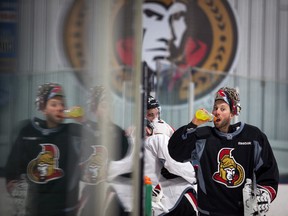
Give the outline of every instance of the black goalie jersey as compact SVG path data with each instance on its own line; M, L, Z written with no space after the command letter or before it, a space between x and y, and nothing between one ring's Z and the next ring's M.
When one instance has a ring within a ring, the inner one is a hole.
M37 118L32 121L27 122L20 132L8 158L6 168L6 178L7 182L19 179L21 175L25 174L28 184L28 191L26 201L26 215L65 215L71 212L76 211L78 203L78 196L80 172L79 169L79 159L81 139L81 125L72 123L68 124L61 124L56 128L49 129L45 126L45 122Z
M278 187L279 177L278 167L271 148L266 136L257 128L253 126L239 122L239 123L230 126L230 133L223 133L212 127L206 126L197 128L191 123L178 129L174 133L169 142L168 146L171 157L180 162L191 161L197 171L198 187L198 199L199 213L202 215L230 216L235 215L243 216L243 199L242 190L247 178L253 179L253 173L256 173L257 184L262 186L269 191L272 201L276 196Z

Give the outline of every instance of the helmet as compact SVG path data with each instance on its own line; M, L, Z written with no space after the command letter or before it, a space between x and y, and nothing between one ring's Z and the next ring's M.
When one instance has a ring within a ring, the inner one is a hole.
M235 88L223 87L217 91L217 92L215 96L215 101L218 100L223 100L229 105L231 112L235 115L239 115L241 110L240 101L240 99L239 94Z
M146 0L144 1L149 3L150 2L155 3L155 2L165 5L167 7L171 6L172 4L176 2L180 2L184 4L188 4L188 0L175 0L177 1L173 0Z
M150 95L149 94L147 101L147 110L150 109L156 108L160 108L160 104L159 104L158 100L157 100L153 97Z
M44 84L39 86L38 89L37 96L35 102L38 110L43 110L45 107L48 100L56 96L60 96L65 97L62 86L60 84L56 83L46 83Z

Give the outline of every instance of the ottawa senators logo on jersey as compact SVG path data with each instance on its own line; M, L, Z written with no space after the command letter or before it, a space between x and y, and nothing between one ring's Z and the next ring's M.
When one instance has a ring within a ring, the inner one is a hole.
M81 179L84 182L88 184L95 185L101 182L105 179L106 175L108 159L108 155L107 150L104 146L98 146L94 145L96 146L90 146L93 148L93 152L87 160L80 164L83 171L83 173Z
M218 171L213 174L213 180L224 185L229 188L234 188L240 186L243 182L245 178L244 174L245 175L243 167L238 163L237 163L232 155L233 148L224 148L219 151L218 156Z
M58 167L59 154L59 150L58 147L52 144L39 144L42 146L42 150L35 159L31 160L28 165L27 170L27 174L29 179L34 182L37 183L43 184L48 182L52 180L58 179L64 176L64 174L63 170Z

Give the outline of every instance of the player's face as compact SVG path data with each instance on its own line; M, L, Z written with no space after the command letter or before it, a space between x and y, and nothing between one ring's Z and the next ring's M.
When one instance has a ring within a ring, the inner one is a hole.
M148 109L146 115L146 119L147 119L151 122L155 119L159 117L159 112L158 108L151 108L153 109Z
M65 105L64 102L63 97L59 96L57 96L52 98L47 101L46 106L43 111L44 114L46 115L47 125L50 128L57 127L59 123L60 123L63 121Z
M166 61L171 56L170 49L172 43L174 47L179 48L181 44L184 34L187 28L185 20L185 14L187 11L187 7L182 3L176 2L171 6L167 9L162 5L154 3L144 3L143 8L143 29L144 33L143 38L143 47L142 51L143 59L148 65L152 70L156 71L156 64L157 60Z
M231 113L229 105L224 101L222 100L219 100L215 101L213 110L212 114L216 117L216 120L214 120L214 124L216 128L217 128L221 131L227 133L229 128L231 119L233 118L233 114Z

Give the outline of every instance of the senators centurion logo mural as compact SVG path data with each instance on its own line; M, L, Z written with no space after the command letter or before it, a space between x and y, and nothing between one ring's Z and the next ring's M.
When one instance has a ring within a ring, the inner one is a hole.
M239 48L238 26L235 14L228 1L222 0L144 0L142 6L142 61L148 71L155 75L157 92L162 104L179 104L187 102L189 96L188 91L190 82L194 82L194 98L198 99L208 94L222 82L235 64ZM135 55L135 40L133 30L133 0L117 0L112 3L111 14L111 47L111 62L112 68L123 68L112 71L111 86L115 92L121 96L124 82L131 80L133 71L126 68L132 68ZM84 4L84 0L76 0L67 15L64 36L64 41L67 55L73 67L78 68L84 68L86 63L84 49L85 45L85 11L89 10ZM84 72L75 72L78 78L83 81L85 76Z

